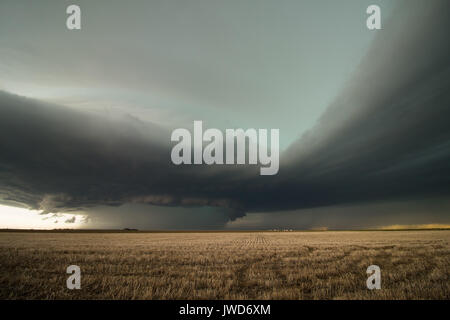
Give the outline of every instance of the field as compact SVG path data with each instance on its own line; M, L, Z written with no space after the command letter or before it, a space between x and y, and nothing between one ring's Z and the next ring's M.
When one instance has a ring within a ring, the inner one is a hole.
M0 232L0 299L7 299L450 299L450 231L435 231L266 232L192 233L45 233L21 232ZM68 290L66 286L66 267L73 264L81 267L81 290ZM381 267L381 290L368 290L366 286L367 275L366 270L372 263Z

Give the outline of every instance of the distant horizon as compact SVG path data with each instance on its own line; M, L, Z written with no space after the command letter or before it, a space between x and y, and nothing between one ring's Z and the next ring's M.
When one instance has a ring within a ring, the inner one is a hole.
M0 232L12 232L31 231L43 232L47 231L52 232L64 231L73 232L121 232L125 233L127 232L134 233L132 232L151 233L169 233L173 232L175 233L208 232L226 233L227 232L316 232L339 231L405 231L450 230L450 225L434 226L410 226L406 225L404 226L400 226L381 228L347 229L324 229L320 228L314 229L239 229L226 229L228 230L220 229L135 229L131 228L115 229L100 229L78 228L66 228L44 229L36 229L4 228L0 228Z

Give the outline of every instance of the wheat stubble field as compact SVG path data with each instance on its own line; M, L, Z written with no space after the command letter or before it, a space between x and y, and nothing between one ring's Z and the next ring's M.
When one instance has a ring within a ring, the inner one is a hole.
M450 299L450 231L438 231L377 231L347 232L287 232L173 233L62 233L0 232L0 299L7 299ZM366 268L373 263L381 267L382 289L369 291L366 287ZM68 290L66 286L66 268L73 263L81 267L81 290Z

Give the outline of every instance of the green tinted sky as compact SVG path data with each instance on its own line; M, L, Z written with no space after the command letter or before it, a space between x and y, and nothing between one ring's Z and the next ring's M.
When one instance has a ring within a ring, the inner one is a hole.
M209 127L230 128L234 127L279 128L282 148L286 146L307 129L311 128L332 100L343 87L365 53L374 36L365 26L367 5L380 4L383 20L388 17L396 1L364 0L320 1L255 1L134 1L130 2L118 1L15 1L1 1L0 8L0 89L98 112L114 112L128 114L169 127L191 126L192 120L204 120ZM82 11L82 31L68 31L65 26L65 8L70 4L79 4Z

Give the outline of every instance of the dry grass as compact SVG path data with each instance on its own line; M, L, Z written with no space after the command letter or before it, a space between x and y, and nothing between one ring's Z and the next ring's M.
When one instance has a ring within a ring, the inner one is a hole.
M367 232L208 233L0 233L0 298L7 299L246 299L450 299L450 252L449 247L450 231L381 231L371 232ZM82 290L67 290L65 268L72 264L80 265L82 273ZM366 268L373 264L380 265L382 274L382 289L370 291L366 287Z

